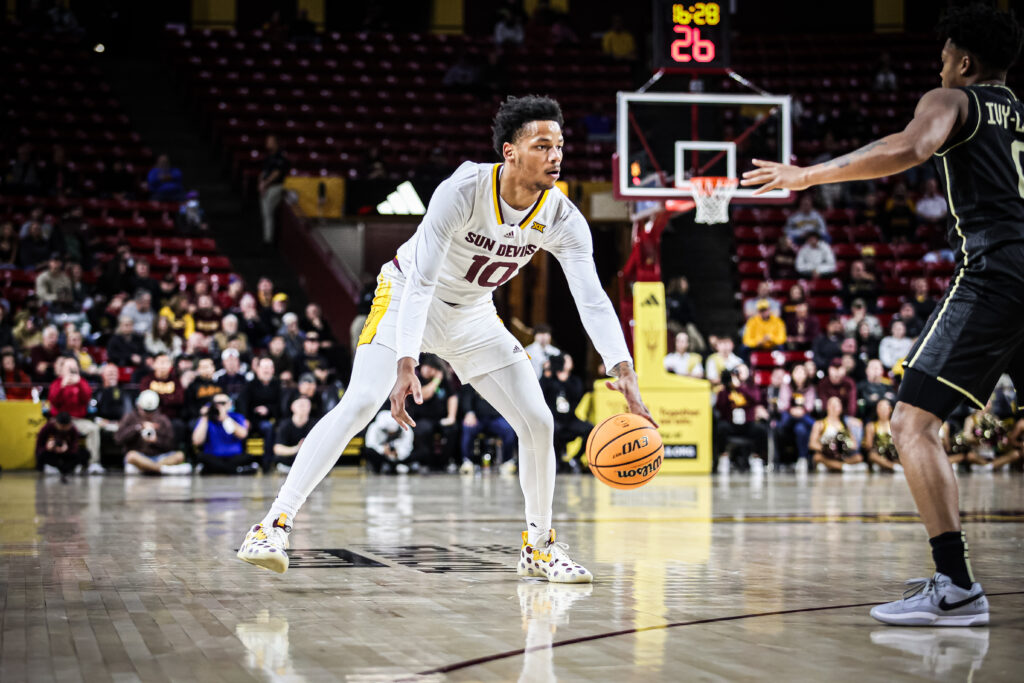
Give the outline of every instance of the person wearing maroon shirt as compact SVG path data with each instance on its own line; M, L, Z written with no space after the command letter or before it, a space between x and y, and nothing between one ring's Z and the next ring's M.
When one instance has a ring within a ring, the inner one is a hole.
M42 428L38 434L35 448L36 462L36 469L45 471L46 466L56 468L60 472L62 481L66 481L66 476L77 467L84 467L89 456L78 446L79 435L73 424L70 415L62 412L57 414L55 418L51 418Z
M820 332L820 325L817 319L809 314L807 301L796 304L793 312L785 315L785 322L787 337L787 348L794 350L805 350L809 348Z
M30 372L33 382L48 384L56 378L54 365L61 352L58 342L59 333L55 326L51 325L42 330L42 343L32 348L30 354Z
M202 294L197 297L197 306L195 310L192 314L195 330L209 337L220 331L221 325L221 314L220 309L214 307L213 297L208 294Z
M179 418L185 402L185 390L173 369L173 362L169 354L161 353L153 358L152 372L142 377L139 383L140 391L151 390L158 394L161 411L170 421L175 431L175 437L180 440L184 438L185 430L184 422Z
M48 399L52 413L68 413L71 417L75 428L86 440L86 447L90 457L90 472L100 465L100 447L101 431L99 425L89 418L88 411L93 392L89 385L81 376L77 360L69 357L61 359L59 377L49 386Z
M767 423L769 418L767 410L762 403L760 391L750 380L750 372L746 365L739 365L732 370L723 372L721 376L723 387L716 397L715 404L717 415L717 422L715 430L715 449L719 456L719 472L729 471L729 438L749 439L752 443L749 462L751 472L764 473L764 459L767 455L768 435Z
M827 405L828 399L834 396L839 397L843 404L843 415L849 417L856 417L857 391L854 381L848 377L841 358L837 357L832 359L829 365L827 376L820 381L817 388L817 397L823 407Z
M32 394L31 377L17 366L17 360L13 352L9 350L2 354L0 361L0 377L7 400L32 400Z

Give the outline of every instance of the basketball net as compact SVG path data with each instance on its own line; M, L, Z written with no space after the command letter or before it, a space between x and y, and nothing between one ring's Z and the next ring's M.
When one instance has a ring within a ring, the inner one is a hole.
M729 219L728 209L729 203L738 186L738 178L701 176L691 178L693 200L696 206L695 222L705 224L716 224L727 223Z

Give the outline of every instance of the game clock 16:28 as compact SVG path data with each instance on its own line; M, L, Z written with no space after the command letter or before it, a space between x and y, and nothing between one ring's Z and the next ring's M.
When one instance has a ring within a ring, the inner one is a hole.
M719 2L680 2L676 0L654 0L654 67L660 68L692 70L723 69L729 66L729 13L727 4Z

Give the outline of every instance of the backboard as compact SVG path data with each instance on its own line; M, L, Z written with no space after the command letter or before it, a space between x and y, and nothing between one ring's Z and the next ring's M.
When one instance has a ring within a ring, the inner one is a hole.
M792 157L791 97L753 94L673 93L645 93L619 92L617 108L617 150L613 171L615 197L634 202L690 199L693 195L692 176L721 176L735 178L751 168L754 157L789 163ZM789 201L789 190L776 190L754 197L754 188L740 188L735 192L733 203L775 203Z

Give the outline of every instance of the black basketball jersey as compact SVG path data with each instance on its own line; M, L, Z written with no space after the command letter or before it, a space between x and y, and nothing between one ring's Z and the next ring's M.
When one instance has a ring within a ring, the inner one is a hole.
M969 102L967 118L955 136L936 152L934 159L945 186L949 210L948 239L957 256L966 259L968 269L985 268L992 251L1015 242L1014 251L1024 243L1024 106L1009 87L1002 85L975 85L959 88L967 94Z

